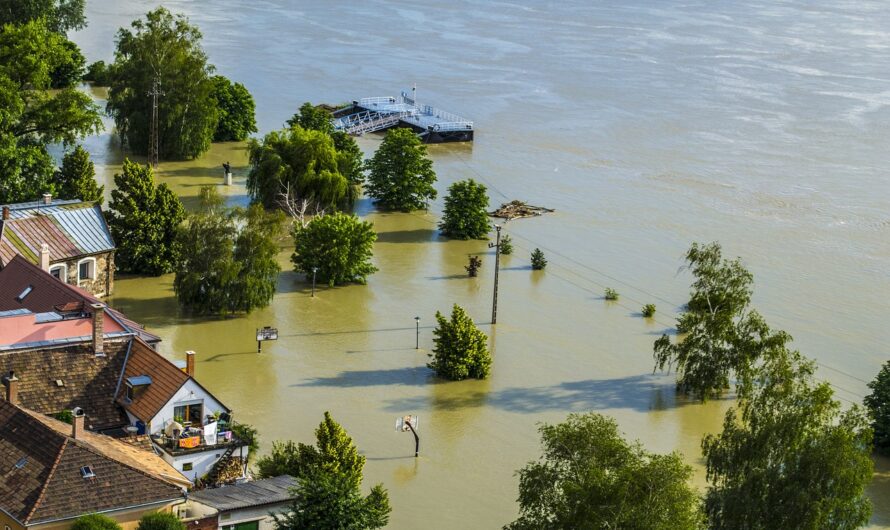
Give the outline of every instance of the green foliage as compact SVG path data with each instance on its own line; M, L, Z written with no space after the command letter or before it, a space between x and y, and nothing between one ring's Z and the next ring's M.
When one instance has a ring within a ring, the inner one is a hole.
M298 126L306 130L311 130L318 131L330 136L334 133L334 128L331 120L332 114L323 108L314 106L309 102L305 102L300 107L298 111L286 122L289 127Z
M374 486L368 496L362 497L359 487L342 475L322 472L316 472L299 481L293 491L296 497L287 513L274 515L276 530L367 530L381 528L387 525L391 509L386 490L380 485Z
M116 39L117 47L112 71L107 110L113 117L122 140L138 155L148 152L152 98L146 97L156 78L164 94L158 100L159 157L166 159L193 159L207 151L216 130L219 117L211 75L213 69L200 45L202 35L198 28L190 24L185 16L172 14L161 6L131 24L132 30L123 28L118 31Z
M654 354L657 369L676 367L678 374L678 388L703 400L718 396L729 387L730 376L734 374L739 377L753 365L762 352L780 347L790 340L790 336L782 331L774 333L756 311L749 309L752 292L753 277L743 266L739 259L729 260L723 259L720 244L701 245L694 243L687 254L686 259L695 278L686 311L678 318L678 328L686 335L673 345L666 334L654 343Z
M211 314L248 313L255 308L268 306L273 298L280 268L276 259L278 248L276 240L280 234L284 217L281 212L268 213L259 205L253 205L247 210L230 210L223 207L224 199L218 195L215 186L202 187L202 210L190 216L186 227L179 232L178 247L185 249L200 249L200 252L181 252L177 263L174 288L180 304L198 313Z
M693 472L679 454L661 455L646 452L639 443L629 443L622 438L613 419L594 413L570 415L565 423L554 425L542 425L539 429L542 439L543 457L518 471L520 515L516 521L506 526L506 530L547 529L600 529L691 530L704 528L699 498L689 482Z
M110 85L111 79L111 69L104 61L100 60L89 65L83 77L84 80L92 82L95 86L101 86L105 87Z
M102 204L104 200L104 186L99 186L95 178L94 165L90 159L89 153L79 145L72 151L64 155L61 168L54 176L56 195L62 199L79 199L83 201L94 201Z
M213 94L219 113L219 120L212 141L244 141L250 133L257 132L255 116L255 102L248 90L240 83L233 83L225 77L218 75L212 78L214 89Z
M476 182L472 179L456 182L449 187L446 198L442 221L439 225L441 232L446 236L457 239L486 239L491 226L486 209L489 203L485 186Z
M499 247L501 255L512 255L513 249L512 238L508 235L504 235L501 239L500 243L500 247Z
M101 129L101 121L96 107L87 95L73 88L51 91L54 73L65 65L65 60L72 55L65 37L49 30L42 19L17 25L8 25L0 28L0 204L35 200L44 193L54 193L53 176L56 167L47 149L48 144L62 143L68 145ZM0 4L0 13L5 8Z
M186 530L185 524L174 514L167 512L153 512L145 515L140 519L136 530Z
M783 529L814 530L828 528L839 530L859 528L868 522L872 506L863 491L872 478L873 464L870 458L872 433L860 408L855 406L843 412L828 383L814 380L814 364L781 345L763 355L763 363L755 369L743 373L738 392L738 406L727 411L722 434L705 436L702 444L710 485L704 502L710 528L717 530L745 528L754 530Z
M259 448L259 435L257 429L250 425L241 423L235 423L231 425L231 430L236 438L247 444L248 448L248 460L252 458L255 455Z
M115 258L117 267L123 271L157 276L172 271L179 257L179 247L176 236L185 217L185 210L177 196L164 184L155 186L152 168L125 159L122 173L114 175L116 189L112 191L112 197L107 214L109 226L117 246Z
M883 365L883 366L873 381L867 384L872 392L863 401L868 410L874 435L874 444L876 449L883 454L890 454L890 360Z
M73 420L73 412L69 409L65 409L54 415L56 419L65 423L72 424Z
M610 301L617 301L620 296L618 292L614 289L610 288L606 288L604 292L604 296L605 300Z
M113 519L101 514L96 513L79 516L71 526L69 530L121 530L121 526Z
M331 135L335 148L338 153L338 167L341 174L345 176L351 185L349 190L348 201L350 205L358 198L365 178L364 171L363 153L353 137L341 131L335 131Z
M453 308L450 321L445 318L439 311L436 315L438 325L434 332L433 360L427 366L434 370L438 376L453 380L461 380L469 378L486 379L490 373L492 361L487 345L487 337L475 324L463 308L455 304Z
M650 318L654 316L656 312L656 305L651 303L643 306L642 311L642 315L647 318Z
M387 210L409 211L427 208L429 201L435 199L437 194L433 185L437 179L430 160L427 156L426 147L412 130L404 128L395 128L388 131L383 141L367 165L369 173L367 181L366 192L375 199L378 205Z
M307 200L321 208L337 208L349 204L356 196L349 179L340 170L349 166L348 161L353 155L348 152L338 152L331 136L319 131L301 128L298 124L289 129L268 133L262 141L250 140L249 151L251 168L247 182L248 190L253 200L268 208L281 207L282 193L287 193L295 200Z
M64 34L71 30L79 30L86 27L87 23L84 13L85 0L0 0L0 26L9 24L20 25L34 21L43 20L51 31L61 34Z
M317 268L317 280L332 286L350 283L365 283L368 276L379 270L371 264L374 243L377 237L372 223L359 220L356 216L341 213L314 218L304 226L296 223L292 232L295 244L295 251L291 258L296 272L311 275L313 268Z
M58 57L58 62L50 75L51 79L51 88L57 89L74 87L82 78L86 64L86 60L77 45L71 41L63 39L61 42L60 53Z
M533 270L542 270L546 268L547 262L543 252L539 248L535 248L531 255L531 264Z

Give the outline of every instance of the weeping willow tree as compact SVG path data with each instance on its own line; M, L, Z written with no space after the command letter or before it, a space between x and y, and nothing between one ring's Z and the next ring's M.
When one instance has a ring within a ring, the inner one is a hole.
M355 155L347 151L339 151L332 136L322 131L306 129L295 123L288 129L269 133L260 141L252 140L249 145L249 152L251 169L248 178L248 190L253 200L269 208L280 207L284 193L298 200L308 200L323 209L338 209L351 205L358 196L359 188L356 182L343 172L349 165L349 158Z

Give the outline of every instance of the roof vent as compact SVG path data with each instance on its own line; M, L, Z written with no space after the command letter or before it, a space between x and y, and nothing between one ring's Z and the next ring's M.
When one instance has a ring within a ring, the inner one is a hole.
M84 466L80 468L80 472L82 476L82 478L87 479L91 479L97 477L90 466Z
M17 469L22 469L27 463L27 457L23 457L17 461L15 465L16 470Z
M61 388L65 386L65 385L64 381L60 379L56 379L54 382L56 386L56 387Z
M33 285L29 285L16 297L16 301L21 302L22 302L29 293L33 290Z

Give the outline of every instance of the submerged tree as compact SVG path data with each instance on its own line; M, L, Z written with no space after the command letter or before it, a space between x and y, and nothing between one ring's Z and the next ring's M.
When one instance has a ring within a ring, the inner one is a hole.
M409 211L426 208L431 200L436 199L437 193L433 185L437 179L430 160L427 156L426 147L412 130L404 128L395 128L388 131L383 141L367 165L368 173L366 191L383 208L388 210Z
M445 202L442 221L439 225L441 232L446 236L457 239L486 239L491 227L487 211L489 202L485 186L476 182L472 179L456 182L449 187Z
M58 197L64 199L79 199L83 201L95 201L101 204L104 200L104 186L99 186L95 178L95 169L88 152L78 145L74 150L64 155L62 166L55 176L55 187Z
M114 177L116 189L112 191L112 197L107 214L109 226L117 246L115 257L116 266L123 271L157 276L172 271L179 257L179 246L176 240L180 225L185 218L185 210L179 199L165 183L155 186L152 168L125 159L122 172ZM190 247L194 250L202 247Z
M885 454L890 453L890 361L887 361L883 366L874 380L867 384L872 392L864 398L864 403L869 413L874 434L874 445L877 450Z
M487 346L487 337L475 324L463 308L455 304L449 321L439 312L435 313L438 325L434 332L433 360L427 366L435 371L438 376L453 380L461 380L469 378L484 379L490 374L492 359Z
M309 102L304 102L299 109L286 123L289 127L298 126L303 129L318 131L331 136L334 132L334 127L331 120L332 116L330 112Z
M531 255L531 264L533 270L541 270L546 269L547 261L543 252L539 248L535 248Z
M233 83L224 76L217 75L212 77L213 87L213 94L219 113L219 119L212 141L241 141L246 140L249 134L257 131L255 115L255 106L254 99L245 86L240 83Z
M88 25L84 14L85 0L0 0L0 26L11 25L20 25L39 20L44 21L50 30L63 35L69 31L82 29Z
M519 488L520 518L505 527L506 530L556 529L572 530L577 529L703 530L704 526L699 497L689 483L693 471L678 454L662 455L649 453L638 442L629 443L619 434L616 421L600 414L570 414L564 423L553 425L544 424L539 428L544 452L543 457L519 470Z
M864 491L872 476L873 466L870 458L872 435L865 416L857 406L843 412L827 382L817 382L814 378L814 364L780 345L754 370L745 373L740 384L738 406L727 411L722 434L705 436L702 444L710 486L705 501L709 527L715 530L746 528L756 530L766 530L775 528L809 530L828 528L842 530L859 528L868 522L872 507Z
M293 231L295 250L292 256L295 271L312 276L314 268L318 281L332 286L351 283L365 283L368 276L378 270L371 263L374 243L377 237L372 223L359 220L356 216L340 213L316 217L304 226L300 224L295 225Z

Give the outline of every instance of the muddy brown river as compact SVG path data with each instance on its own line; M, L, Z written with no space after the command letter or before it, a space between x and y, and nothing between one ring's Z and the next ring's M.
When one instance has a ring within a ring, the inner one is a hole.
M165 1L169 9L185 13L205 32L204 47L220 73L245 84L256 98L260 132L278 129L303 101L336 103L368 96L393 95L417 82L419 100L475 120L476 142L431 147L441 195L428 212L385 214L363 199L355 209L380 232L373 261L380 270L365 286L320 289L313 299L305 279L289 271L290 248L283 246L278 291L270 307L235 319L193 318L178 310L171 278L119 278L112 304L163 337L162 352L179 359L187 349L198 352L197 375L237 416L261 430L264 451L276 438L310 441L325 409L346 427L367 459L365 485L384 482L393 504L390 528L495 528L516 517L517 469L538 454L537 422L560 422L570 412L591 410L615 417L625 433L655 451L680 451L696 469L696 485L705 487L699 445L702 434L718 431L728 402L692 403L675 396L672 376L652 373L652 341L670 326L688 291L689 276L678 270L690 242L720 240L728 254L742 256L756 279L755 305L773 325L791 332L799 349L820 363L819 376L831 382L843 404L859 402L888 354L887 298L890 293L890 153L886 122L890 119L890 8L884 2L631 2L485 3L458 1L438 5L371 1L357 6L275 0ZM518 198L558 210L546 216L507 224L517 252L502 261L498 325L490 326L493 259L485 241L447 241L435 232L446 186L470 176L488 185L492 203ZM461 303L490 336L495 363L489 381L436 382L426 367L434 314ZM162 163L159 175L193 208L201 185L216 183L233 204L245 204L246 154L244 144L219 144L197 161ZM111 59L116 29L156 6L154 1L87 0L89 27L73 36L90 60ZM108 188L125 154L108 130L85 141ZM880 459L870 492L875 528L890 524L890 465ZM395 417L410 413L420 416L421 456L413 459L413 438L394 431ZM280 339L256 354L255 327L279 327ZM550 261L545 272L530 271L529 252L539 246ZM464 277L468 253L484 256L480 278ZM235 166L235 186L222 187L222 162ZM656 319L647 322L638 312L644 303L658 304ZM373 152L381 137L372 134L359 140L366 153ZM617 304L602 300L605 286L622 293ZM415 316L420 316L420 350L415 350Z

